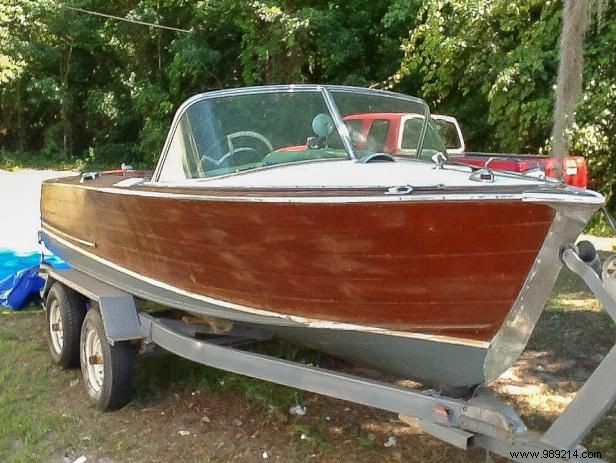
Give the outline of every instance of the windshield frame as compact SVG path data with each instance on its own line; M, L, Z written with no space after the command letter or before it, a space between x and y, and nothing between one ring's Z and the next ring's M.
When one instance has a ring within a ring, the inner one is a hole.
M326 106L329 111L341 139L349 160L359 161L355 152L348 129L337 107L331 92L348 93L371 95L378 95L389 98L393 98L414 103L418 105L424 109L423 120L417 147L417 159L421 153L427 129L430 113L428 105L422 99L385 90L336 85L293 84L283 85L259 86L217 90L196 95L185 101L178 109L175 114L161 151L158 162L152 176L152 182L159 182L160 177L176 130L182 117L192 105L205 100L228 97L260 94L306 92L321 93ZM247 171L240 171L235 174L245 173ZM204 180L201 178L193 180Z

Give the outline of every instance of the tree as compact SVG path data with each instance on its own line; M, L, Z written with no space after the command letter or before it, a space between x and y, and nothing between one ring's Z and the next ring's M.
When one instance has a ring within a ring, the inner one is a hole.
M451 113L461 120L469 136L470 145L484 150L500 150L513 152L536 151L543 146L550 124L552 94L557 58L557 43L561 12L559 3L534 0L523 2L472 0L432 0L425 3L420 12L421 20L403 43L405 54L397 80L404 89L404 79L410 76L421 79L422 95L440 112Z
M0 141L3 151L31 151L43 156L114 166L124 161L152 167L158 156L175 110L188 96L215 89L259 84L301 82L347 84L385 87L426 98L435 111L459 117L471 148L489 151L534 152L545 150L550 134L558 58L558 44L563 8L561 1L451 0L344 0L107 0L0 0ZM592 24L587 35L584 97L570 133L572 152L586 155L595 187L610 195L615 186L616 129L612 110L616 88L616 2L610 2L600 25ZM182 30L178 31L146 26L67 9L63 5Z

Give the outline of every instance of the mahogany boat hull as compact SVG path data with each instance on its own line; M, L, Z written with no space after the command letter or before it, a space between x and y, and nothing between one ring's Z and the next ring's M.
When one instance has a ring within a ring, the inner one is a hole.
M96 259L88 257L51 233L43 231L44 243L49 250L83 272L142 298L198 315L235 320L241 323L259 325L260 330L376 369L397 376L455 386L469 386L484 382L484 364L488 349L488 342L450 342L446 337L412 334L405 336L368 330L361 331L335 326L322 327L306 325L289 319L277 319L244 312L233 312L226 307L182 294L170 288L164 288L123 272Z
M443 194L437 202L431 196L372 201L370 193L354 199L343 192L317 194L309 199L304 195L241 197L201 189L188 192L180 188L161 190L153 187L113 188L108 178L82 185L75 178L44 183L41 206L45 246L78 269L144 298L199 314L264 325L273 332L398 375L453 385L471 385L497 377L521 352L533 326L519 327L520 320L537 319L559 270L558 245L576 238L596 206L580 205L564 210L547 201L524 202L512 194L476 199ZM542 306L529 315L520 299L525 297ZM528 288L532 278L541 280L547 288Z

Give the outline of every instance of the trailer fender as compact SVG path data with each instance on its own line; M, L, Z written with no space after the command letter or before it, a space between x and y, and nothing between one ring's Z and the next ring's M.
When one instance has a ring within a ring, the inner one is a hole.
M98 305L104 325L107 340L112 346L116 342L143 339L143 335L135 301L132 295L74 269L56 269L46 266L41 266L41 275L46 281L41 294L45 298L50 288L55 282L59 282L79 293Z

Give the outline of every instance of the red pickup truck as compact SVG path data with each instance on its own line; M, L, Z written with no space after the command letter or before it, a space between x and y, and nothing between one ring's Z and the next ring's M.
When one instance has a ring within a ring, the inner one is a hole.
M540 155L467 152L460 127L456 119L450 116L432 115L432 123L428 129L423 147L438 146L444 141L449 156L453 161L477 167L489 167L493 169L520 173L528 175L554 177L558 176L557 167L559 162L563 180L569 185L586 188L588 180L588 173L585 159L580 156L568 156L561 159ZM423 116L415 114L387 113L365 113L367 114L347 115L344 119L355 145L360 149L365 148L394 155L412 154L417 147L413 146L423 122Z

